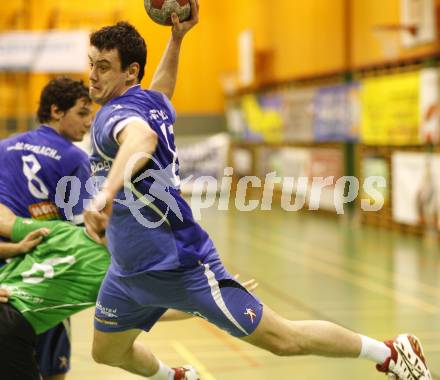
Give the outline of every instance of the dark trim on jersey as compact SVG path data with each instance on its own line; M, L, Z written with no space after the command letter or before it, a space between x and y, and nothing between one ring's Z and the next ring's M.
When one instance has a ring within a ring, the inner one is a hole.
M232 279L222 279L218 281L219 287L220 288L230 287L235 288L241 289L247 293L249 293L246 288L244 288L241 284L236 281Z

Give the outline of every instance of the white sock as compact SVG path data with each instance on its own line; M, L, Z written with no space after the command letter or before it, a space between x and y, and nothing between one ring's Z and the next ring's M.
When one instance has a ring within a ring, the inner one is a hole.
M158 371L152 376L148 378L151 380L173 380L174 376L174 370L167 366L159 360L159 367Z
M360 335L362 343L361 354L360 352L359 358L362 358L370 360L378 364L383 364L391 355L391 351L389 347L384 344L386 343L381 342L365 336Z

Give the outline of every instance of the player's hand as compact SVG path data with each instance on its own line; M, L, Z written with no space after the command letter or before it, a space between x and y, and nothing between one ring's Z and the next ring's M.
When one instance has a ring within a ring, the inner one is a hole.
M84 213L84 220L87 232L89 236L99 244L106 244L105 235L105 230L108 224L111 215L113 198L106 190L101 190L95 197L90 204L86 209Z
M47 228L41 228L30 233L22 240L18 243L17 244L18 247L17 254L18 255L26 253L30 251L43 241L43 238L49 234L50 230Z
M243 287L245 287L248 292L252 292L259 286L258 282L254 279L252 279L242 282L239 281ZM235 274L234 277L234 279L238 281L238 280L240 276L239 274Z
M171 19L173 24L172 29L172 34L174 39L181 40L189 30L193 28L197 24L199 20L199 5L198 0L190 0L191 8L191 17L187 21L181 22L180 21L176 13L171 14Z
M0 288L0 303L6 303L10 300L9 299L10 294L8 290L3 288Z

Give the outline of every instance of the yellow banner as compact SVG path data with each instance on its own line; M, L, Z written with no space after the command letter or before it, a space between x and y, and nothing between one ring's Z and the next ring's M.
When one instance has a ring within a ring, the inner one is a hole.
M264 108L260 105L256 96L254 95L245 95L242 100L242 108L250 130L254 133L261 136L263 141L268 142L278 142L282 140L283 120L279 110L271 108Z
M420 118L419 114L420 82L420 72L412 72L367 79L362 82L361 98L362 106L361 141L366 144L377 145L411 145L420 143L419 132Z

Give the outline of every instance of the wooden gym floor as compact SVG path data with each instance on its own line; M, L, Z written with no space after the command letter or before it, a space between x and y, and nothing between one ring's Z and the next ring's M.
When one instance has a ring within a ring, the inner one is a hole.
M420 337L435 379L440 379L440 258L439 241L429 240L340 221L335 218L319 214L289 213L279 210L248 213L244 212L207 210L203 213L202 223L214 240L227 268L233 273L240 273L243 280L255 277L260 285L255 293L266 303L289 319L327 319L367 335L383 340L402 332L412 332ZM234 339L199 318L186 321L160 323L148 334L142 334L142 339L163 361L172 365L192 363L200 369L202 380L271 380L293 379L297 380L386 379L383 375L376 372L372 363L363 360L318 358L314 357L278 358ZM73 358L69 380L127 380L140 378L116 369L94 364L90 356L93 310L90 309L73 317Z

